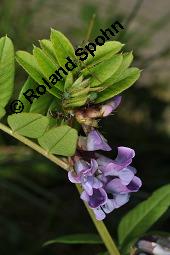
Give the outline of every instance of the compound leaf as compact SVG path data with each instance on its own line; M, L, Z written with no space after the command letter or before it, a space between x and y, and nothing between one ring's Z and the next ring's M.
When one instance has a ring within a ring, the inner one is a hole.
M58 62L55 56L55 53L52 42L50 40L44 39L39 41L40 43L40 45L44 53L48 55L48 57L50 57L57 66L59 66Z
M123 60L121 64L115 73L107 80L105 82L106 85L115 83L121 80L127 76L128 69L127 71L127 69L130 65L133 59L133 55L132 52L128 52L130 53L124 53L123 56Z
M114 55L120 51L123 46L124 45L117 41L107 41L109 42L105 42L105 44L101 46L97 46L96 49L95 53L94 51L95 56L93 57L90 53L88 56L87 60L84 61L84 63L88 65L91 64L93 65L103 61L104 60L105 60L112 57Z
M23 51L19 51L16 53L16 57L17 61L25 70L39 85L44 85L44 83L42 79L43 77L45 78L39 67L37 62L34 56L27 52ZM50 90L46 85L47 91L51 94L52 94L58 98L61 98L60 89L59 91L56 87L52 87Z
M95 87L100 85L104 82L111 76L115 73L121 64L121 63L123 59L122 55L115 55L115 56L98 64L95 67L89 68L88 67L87 74L91 75L91 78L89 79L90 85L91 87Z
M29 89L33 89L35 92L36 87L38 86L36 82L29 76L25 82L19 94L18 99L19 100L23 103L24 107L23 111L26 112L28 112L31 106L30 102L26 99L23 93L27 91Z
M78 135L77 134L77 130L74 129L66 125L61 125L63 126L52 128L46 132L43 136L38 139L39 144L50 153L65 156L70 156L74 155L76 148Z
M50 35L51 42L52 42L56 57L60 66L64 67L67 61L66 57L70 57L73 60L75 60L74 48L73 47L69 40L60 32L56 30L52 29L51 32L51 37Z
M52 59L47 56L40 48L36 47L34 47L33 54L36 60L41 71L48 80L50 80L49 77L60 67L54 63ZM61 81L56 81L56 83L57 84L53 85L61 91L63 91L63 82Z
M52 95L48 94L46 94L42 95L39 99L35 99L32 104L30 109L29 112L35 113L39 113L43 115L46 115L49 108L53 99L54 99Z
M140 74L140 70L137 68L129 68L126 73L126 77L120 81L116 83L115 83L107 88L103 91L99 93L98 92L98 97L95 103L100 103L105 101L117 95L123 91L127 89L139 78Z
M42 84L43 83L42 79L43 75L40 70L34 56L31 54L27 52L23 51L17 51L16 55L16 59L17 61L25 70L38 84Z
M6 36L1 38L0 39L0 105L4 108L7 104L11 96L13 91L14 81L14 74L15 70L14 63L14 49L12 41ZM2 114L2 108L1 110L1 116Z
M8 119L8 123L12 130L17 133L27 137L33 138L37 138L42 136L46 130L49 124L49 118L37 113L17 113L19 114L14 114L9 116Z

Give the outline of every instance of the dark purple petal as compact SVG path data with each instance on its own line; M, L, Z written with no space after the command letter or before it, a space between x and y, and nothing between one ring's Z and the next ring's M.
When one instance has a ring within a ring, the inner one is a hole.
M142 183L140 179L141 178L139 178L136 176L135 175L133 179L127 186L127 187L129 190L129 192L137 192L142 185Z
M88 203L91 208L96 208L106 203L107 199L107 194L103 188L99 188L101 189L93 189L93 195L91 196L89 196L89 200Z
M98 131L94 130L92 131L88 134L87 141L87 150L90 151L100 150L109 151L111 150L111 147L108 145L106 140Z

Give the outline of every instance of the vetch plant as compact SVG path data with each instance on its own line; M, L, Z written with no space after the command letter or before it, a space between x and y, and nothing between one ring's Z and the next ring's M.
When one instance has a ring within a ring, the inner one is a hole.
M61 237L46 243L46 245L54 242L67 243L103 243L107 249L107 254L115 255L124 254L136 254L135 242L145 234L148 230L162 215L168 209L170 202L170 186L166 185L155 191L153 195L145 201L141 203L122 218L118 230L118 237L113 240L102 220L111 212L118 213L118 208L128 203L131 192L137 192L140 188L142 183L132 162L135 155L134 149L119 145L116 158L109 158L106 153L112 149L98 128L100 119L108 117L118 107L121 101L121 93L132 85L141 76L138 68L130 67L133 59L132 52L122 53L123 46L120 42L114 41L107 42L102 46L96 46L95 57L89 57L83 62L78 60L75 55L73 46L61 32L52 30L50 39L40 40L40 47L34 47L33 54L22 51L16 52L16 59L28 74L28 78L24 84L18 96L24 105L24 112L7 116L8 127L0 122L0 129L27 145L67 171L69 180L76 185L84 202L88 212L100 236L92 235L76 235ZM5 109L13 93L14 81L14 49L11 41L7 36L0 39L0 117L5 117ZM30 89L34 91L42 82L42 78L46 79L63 65L70 53L77 65L77 69L71 71L55 85L51 83L51 89L46 87L47 93L34 100L32 104L24 97L24 92ZM142 246L140 241L140 250Z

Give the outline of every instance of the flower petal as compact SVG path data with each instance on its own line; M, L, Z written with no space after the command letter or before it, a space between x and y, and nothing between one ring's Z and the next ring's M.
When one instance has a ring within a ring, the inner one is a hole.
M127 185L127 187L130 193L131 192L137 192L142 185L142 181L140 180L141 179L136 176L135 175L131 182Z
M117 96L115 97L109 101L104 105L101 107L101 112L103 116L104 117L105 117L111 114L119 105L121 101L122 96L121 98L121 96Z
M122 206L128 202L130 197L130 195L128 194L117 194L115 197L114 202L115 200L115 207L118 208Z
M107 199L107 195L106 191L102 188L98 189L93 189L93 195L91 196L89 196L89 200L88 203L91 208L96 208L106 203Z
M99 207L94 209L93 210L93 211L96 217L96 219L100 221L103 220L106 216L102 209Z
M108 199L106 203L102 206L103 211L108 214L109 213L111 213L116 207L115 206L114 199Z
M95 159L91 159L91 173L93 174L97 171L98 167L98 164L96 160Z
M119 176L118 171L119 171L130 165L132 161L132 159L135 155L135 154L134 150L127 147L118 147L118 154L115 160L110 159L106 157L96 153L97 160L98 166L99 164L99 169L102 171L105 176L111 175L112 176Z
M81 183L80 177L73 171L69 171L68 174L68 179L71 181L69 182L76 183Z
M106 185L106 191L110 193L116 193L125 194L129 192L128 188L124 185L122 183L120 179L119 178L115 178Z
M89 195L85 192L87 191L83 191L80 196L80 197L83 201L88 202L89 200Z
M93 189L91 183L87 181L88 182L86 182L83 184L82 185L84 189L90 197L93 193Z
M77 174L78 173L79 173L83 171L84 170L89 169L89 165L88 162L87 162L83 160L77 160L75 163L74 167Z
M126 147L120 146L122 147L118 147L118 154L115 160L116 163L123 166L124 167L130 165L132 161L132 159L135 155L135 151L133 149Z
M106 186L106 191L112 193L127 194L125 193L137 192L141 186L142 184L141 180L138 177L134 176L134 178L132 180L127 186L122 184L121 180L118 178L116 178L109 182Z
M88 134L87 141L87 150L90 151L101 150L108 151L112 150L110 146L108 145L106 140L98 131L94 130L93 130Z
M137 170L132 167L129 167L125 168L118 172L118 175L121 180L122 184L124 185L128 185L132 180L133 179L136 172L136 171Z
M102 188L103 184L98 178L94 177L93 178L93 188L97 189Z

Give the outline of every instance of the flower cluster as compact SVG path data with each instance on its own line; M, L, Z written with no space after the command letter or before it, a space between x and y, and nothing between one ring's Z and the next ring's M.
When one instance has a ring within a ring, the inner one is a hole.
M140 179L136 176L136 169L130 166L135 155L134 150L126 147L118 147L118 153L116 159L111 159L104 156L97 152L98 150L109 151L113 149L108 145L106 140L97 130L93 129L88 133L87 137L80 137L78 145L80 150L74 158L74 171L69 171L68 176L69 180L73 183L79 183L82 185L83 191L80 198L87 202L90 208L92 208L96 216L96 220L103 220L107 214L127 203L131 192L137 192L142 184ZM113 108L115 110L115 103L109 103L109 109L106 105L103 109L107 112L111 113Z

